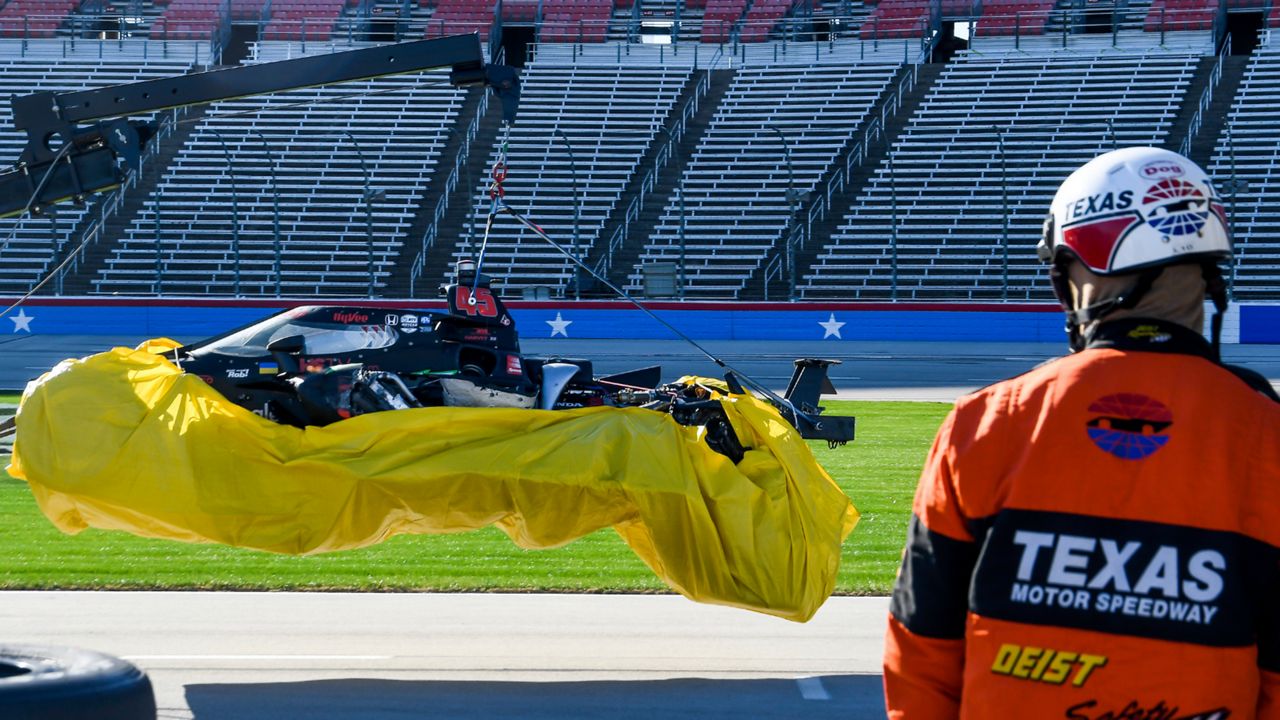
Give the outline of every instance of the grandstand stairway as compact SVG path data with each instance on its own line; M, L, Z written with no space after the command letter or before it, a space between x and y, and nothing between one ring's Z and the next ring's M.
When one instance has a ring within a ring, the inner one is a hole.
M64 292L69 295L87 295L92 293L91 280L98 276L105 263L125 236L128 227L132 225L176 155L180 152L209 106L198 105L188 108L186 112L179 115L180 123L174 132L163 140L158 154L147 166L137 184L130 192L115 214L107 220L104 234L98 243L86 248L85 255L76 272L66 277ZM81 237L97 213L90 211L73 233L72 237ZM106 203L110 196L103 196L99 203Z
M661 220L664 208L677 200L676 188L688 163L732 82L736 71L730 70L712 70L707 94L690 120L681 141L677 145L679 152L659 174L658 180L641 207L624 243L615 253L608 279L618 286L625 284L627 274L636 263L649 238ZM662 136L661 141L650 148L600 235L609 239L623 222L627 207L638 194L645 175L666 142L666 137ZM673 110L672 116L679 113L692 97L698 79L695 75L685 89ZM594 268L607 247L596 247L587 263ZM672 125L670 117L664 126Z
M885 152L902 133L945 66L944 62L919 65L915 87L904 95L897 113L890 116L879 138L866 149L866 155L861 165L855 167L846 180L843 191L833 196L825 219L813 225L810 231L812 235L806 245L798 250L796 257L798 275L802 275L809 270L827 241L836 230L878 167L883 163ZM786 297L790 282L785 277L777 280L766 290L762 276L757 276L747 288L759 297ZM912 71L907 65L877 102L874 113L878 115L886 103L891 101L891 96L903 74ZM824 188L837 170L833 167L819 182L818 188ZM842 152L841 158L850 152L861 134L854 136ZM813 200L801 207L797 217L805 218L813 204Z
M1210 83L1216 58L1211 56L1200 59L1193 77L1189 84L1168 136L1165 141L1164 147L1174 151L1178 150L1187 133L1197 111L1199 102L1203 93Z
M0 39L0 97L39 91L61 92L76 91L182 73L192 68L191 56L177 50L166 59L161 53L148 53L134 40L120 48L117 43L77 42L75 51L63 39ZM38 217L16 217L0 219L0 292L26 293L66 256L67 249L79 247L80 236L73 233L90 212L84 207L69 202L58 207L54 213ZM13 125L8 102L0 102L0 155L11 161L17 159L27 142L27 136ZM65 280L44 285L44 293L65 292ZM187 51L193 46L184 43Z
M506 157L509 173L504 184L505 198L513 209L527 216L567 250L587 258L597 242L605 241L599 235L651 146L661 143L662 129L694 72L689 66L662 66L601 63L564 63L546 55L526 67L522 89L520 116L511 128ZM508 296L549 293L559 296L578 292L576 267L566 256L511 219L505 217L492 224L484 263L500 291ZM474 220L483 225L487 215L485 174L473 178ZM438 241L453 244L456 259L472 255L461 238L438 237ZM489 162L498 160L498 147L493 148Z
M1191 139L1190 158L1202 167L1208 168L1216 146L1223 135L1223 130L1250 60L1250 56L1229 56L1224 59L1222 74L1212 99L1204 111L1198 133ZM1185 127L1175 129L1182 131L1176 137L1185 136ZM1199 101L1199 90L1195 95L1194 103ZM1191 109L1194 114L1194 104Z
M1229 276L1232 295L1237 299L1272 299L1280 293L1280 181L1276 169L1280 162L1280 141L1274 129L1280 124L1280 108L1275 99L1280 93L1280 48L1269 32L1249 59L1246 75L1235 93L1229 114L1219 125L1229 124L1231 133L1221 132L1216 141L1211 161L1206 166L1226 204L1235 246L1235 261ZM1239 186L1232 188L1233 178Z
M434 182L427 189L410 225L406 242L388 280L387 294L394 297L409 297L411 265L420 247L417 240L423 237L433 219L436 207L445 190L444 182ZM443 181L463 150L466 129L478 110L481 100L488 89L483 87L474 87L469 90L438 161L439 179ZM466 214L466 187L460 183L449 196L448 209L442 221L444 237L459 237L463 231L462 222ZM500 122L501 103L495 101L490 103L489 112L483 121L491 136L495 138ZM441 270L448 261L448 252L438 244L428 256L426 267ZM483 173L486 169L477 166L484 162L483 153L470 156L468 169L476 173ZM435 290L431 288L417 288L417 296L433 295ZM473 148L482 147L483 128ZM457 221L457 228L452 225L452 221ZM429 275L434 278L438 273L434 272Z
M471 193L480 179L487 177L491 169L488 150L497 144L502 122L502 107L500 102L491 97L487 112L481 120L463 175L470 183L460 180L449 196L448 207L440 223L438 240L428 252L415 294L419 297L434 297L437 289L430 286L450 270L457 241L467 236L467 221L472 218ZM420 247L416 244L428 226L439 197L439 188L427 195L409 234L409 240L393 277L394 287L390 294L408 296L410 261ZM459 116L455 128L461 134L475 116L476 108L470 95L463 111ZM441 169L440 181L445 179L461 147L460 142L447 157L443 157L438 165ZM482 236L484 226L477 224L472 231L471 242L478 243ZM451 145L457 141L456 136L450 140Z
M1048 296L1034 248L1047 207L1062 179L1083 163L1116 145L1164 144L1202 56L1197 53L1170 52L1123 54L1108 51L1090 55L1073 53L1070 65L1048 57L981 57L966 51L946 66L853 205L804 276L799 293L804 299L1037 300Z

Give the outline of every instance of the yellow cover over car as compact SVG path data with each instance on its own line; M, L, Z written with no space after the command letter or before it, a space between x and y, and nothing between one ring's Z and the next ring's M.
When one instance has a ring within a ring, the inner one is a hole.
M62 364L29 385L19 408L11 474L28 482L43 513L61 530L71 534L92 527L191 542L209 542L297 555L363 547L402 533L452 533L495 524L523 549L556 547L610 525L660 578L690 599L751 609L798 621L808 620L833 591L842 541L855 526L859 515L791 426L768 405L744 394L722 397L725 410L747 452L738 465L707 447L697 427L681 426L662 413L638 408L547 410L435 407L366 414L323 427L295 428L266 420L229 401L196 376L185 373L160 354L177 345L160 339L135 349L121 348Z

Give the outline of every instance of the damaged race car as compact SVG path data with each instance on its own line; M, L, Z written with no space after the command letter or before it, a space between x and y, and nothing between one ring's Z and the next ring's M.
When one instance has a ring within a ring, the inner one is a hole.
M587 407L640 407L670 414L679 424L706 426L708 444L737 462L743 451L705 381L661 382L662 369L656 365L618 374L596 377L590 360L522 355L514 321L504 303L492 291L489 277L476 274L474 262L459 262L455 282L446 287L448 313L411 311L359 306L307 306L290 309L242 328L173 350L170 359L186 372L198 375L231 401L276 422L297 426L321 426L371 412L434 406L563 409ZM820 414L819 395L834 392L825 369L835 360L799 359L784 396L765 395L804 438L825 439L834 446L854 439L854 418ZM727 390L742 393L736 374L727 373Z
M164 337L64 361L28 385L18 412L10 475L28 483L44 515L61 531L74 534L91 527L148 537L301 555L353 550L406 534L454 533L495 526L522 549L555 548L610 527L668 587L694 600L744 608L802 622L810 618L834 590L843 541L858 523L857 510L801 437L851 440L854 419L818 415L817 398L827 388L826 361L800 361L785 398L729 368L724 381L692 377L663 385L658 367L598 378L587 361L522 355L514 322L483 276L464 265L450 292L448 313L365 307L307 307L290 310L224 335L183 347Z

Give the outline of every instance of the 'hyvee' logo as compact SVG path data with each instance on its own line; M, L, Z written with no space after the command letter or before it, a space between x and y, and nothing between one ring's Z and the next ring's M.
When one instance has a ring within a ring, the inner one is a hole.
M353 311L336 311L332 314L332 318L335 323L351 324L356 323L367 323L369 320L369 315Z
M1016 530L1012 541L1020 549L1015 581L1009 597L1013 602L1208 625L1219 610L1213 603L1222 594L1227 563L1222 552L1212 549L1202 549L1191 552L1173 545L1159 545L1153 549L1136 540L1122 542L1114 539L1021 530Z

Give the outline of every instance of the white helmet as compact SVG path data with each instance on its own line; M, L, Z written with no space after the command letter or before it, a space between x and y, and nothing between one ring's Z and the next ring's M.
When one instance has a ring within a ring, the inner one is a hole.
M1038 250L1041 260L1057 264L1067 252L1096 274L1104 276L1131 273L1143 269L1193 261L1214 262L1231 257L1232 245L1224 208L1204 170L1178 153L1151 147L1133 147L1102 154L1071 174L1056 193Z

